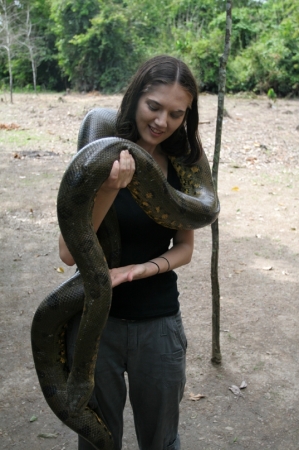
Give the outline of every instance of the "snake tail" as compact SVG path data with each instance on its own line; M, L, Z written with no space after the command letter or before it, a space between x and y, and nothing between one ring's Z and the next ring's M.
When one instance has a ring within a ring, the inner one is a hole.
M51 409L64 424L87 440L98 450L113 450L113 444L112 437L103 420L97 416L92 409L86 406L78 417L73 417L67 406L67 394L66 385L69 374L65 344L66 325L72 317L83 309L85 296L81 277L78 271L74 276L57 288L42 301L35 313L32 324L31 333L31 341L35 366L42 391L45 399Z

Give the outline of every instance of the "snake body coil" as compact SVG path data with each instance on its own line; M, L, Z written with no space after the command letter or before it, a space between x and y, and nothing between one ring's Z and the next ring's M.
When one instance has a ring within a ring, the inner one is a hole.
M87 115L82 125L79 135L79 151L71 162L62 179L57 200L57 212L60 229L67 246L75 261L79 270L73 277L47 296L38 308L33 319L31 335L33 356L37 373L43 394L50 407L60 420L91 443L97 449L109 450L113 448L113 442L111 434L102 420L87 405L94 386L94 371L99 341L109 313L112 291L108 267L118 267L120 253L118 227L112 207L101 225L100 244L92 226L92 210L96 193L109 175L113 163L119 156L121 150L128 149L135 159L136 169L133 179L128 187L135 200L152 219L163 226L175 229L194 229L203 227L211 223L217 218L219 211L219 203L213 187L209 164L204 154L197 165L190 167L181 166L175 158L170 158L180 178L183 192L177 191L168 184L160 168L150 155L139 146L129 141L109 136L114 134L116 113L110 110L96 109ZM73 365L70 374L66 364L66 354L64 334L67 322L77 313L83 310L75 351Z

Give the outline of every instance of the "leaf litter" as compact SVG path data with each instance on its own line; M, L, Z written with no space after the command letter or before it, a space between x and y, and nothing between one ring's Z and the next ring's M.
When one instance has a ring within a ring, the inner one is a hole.
M205 398L205 395L199 394L193 394L191 391L189 398L189 400L194 401L198 401L203 398Z
M246 381L242 381L240 387L236 386L237 385L232 385L228 388L235 396L240 397L244 397L244 396L241 391L247 387L247 385Z

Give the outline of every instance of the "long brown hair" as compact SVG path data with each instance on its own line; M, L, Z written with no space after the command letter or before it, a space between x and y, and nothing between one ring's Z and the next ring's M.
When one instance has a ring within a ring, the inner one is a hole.
M181 157L182 162L187 165L191 165L197 162L200 158L203 150L198 131L198 90L196 81L187 65L179 59L165 55L160 55L152 58L144 63L133 77L125 93L118 113L116 127L116 135L134 142L138 142L139 136L135 118L138 102L145 90L160 84L165 84L170 85L177 83L189 92L193 98L191 108L187 110L183 123L171 136L161 143L162 150L170 156L174 156Z

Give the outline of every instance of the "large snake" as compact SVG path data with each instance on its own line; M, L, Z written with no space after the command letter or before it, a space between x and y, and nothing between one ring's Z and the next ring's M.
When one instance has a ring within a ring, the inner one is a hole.
M152 219L163 226L175 229L193 229L200 228L212 223L217 218L219 211L219 203L213 186L209 164L204 154L197 165L187 167L182 165L174 158L170 158L180 178L183 192L179 192L169 185L160 168L151 156L139 146L129 141L114 137L116 112L104 109L95 109L90 112L83 121L79 134L78 145L79 151L68 166L62 179L57 200L57 214L61 232L79 270L75 275L47 296L39 306L34 316L31 333L33 356L38 377L43 394L50 407L60 420L91 443L97 449L109 450L113 448L113 439L103 420L87 405L94 386L94 372L99 341L109 313L112 291L108 267L117 267L119 263L120 248L117 219L112 207L100 227L100 243L93 229L91 219L93 206L96 193L110 173L113 162L118 159L121 150L128 149L135 160L136 168L134 176L128 187L135 200ZM70 372L67 365L65 342L64 337L68 321L76 314L83 310L76 344L73 365Z

